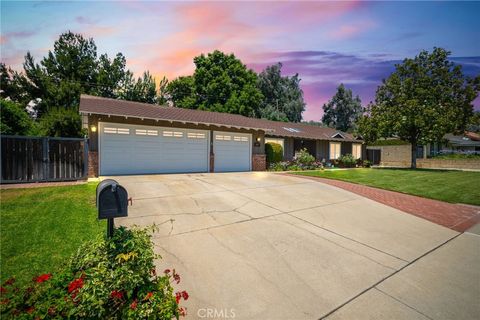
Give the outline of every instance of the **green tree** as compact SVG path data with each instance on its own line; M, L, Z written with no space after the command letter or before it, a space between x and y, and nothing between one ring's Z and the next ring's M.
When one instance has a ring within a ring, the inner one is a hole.
M196 109L196 97L194 83L194 76L181 76L176 79L168 83L166 90L168 94L168 97L173 104L178 107L190 109Z
M122 99L141 102L155 104L157 101L157 96L155 79L153 77L147 70L143 75L135 80L131 72L127 72L126 78L124 83L124 87L118 97Z
M259 74L258 78L257 85L264 97L260 109L260 117L272 120L281 121L300 122L302 119L302 113L305 109L305 103L303 97L303 92L300 87L300 80L297 74L291 77L281 75L282 64L278 63L268 67Z
M435 48L432 53L423 51L413 59L407 58L400 64L396 64L396 70L377 89L375 103L369 106L365 116L360 122L360 132L365 139L373 140L379 137L388 137L395 136L411 144L412 152L411 167L416 169L416 153L417 145L438 141L447 133L463 131L473 113L473 100L477 97L480 87L480 75L473 79L463 75L461 66L448 61L449 52L441 48Z
M340 84L335 94L329 102L323 105L324 114L321 121L328 126L345 132L353 130L356 122L362 113L361 101L358 95L354 98L351 89L346 89L344 85Z
M25 110L21 105L17 103L12 101L6 100L2 98L0 101L0 133L7 135L29 135L33 133L32 131L35 125L33 121Z
M77 111L73 109L58 108L54 109L52 109L40 119L39 126L40 134L45 136L58 137L83 137L85 133L82 129L81 118Z
M214 111L221 112L240 114L247 116L258 116L262 95L256 86L257 76L253 71L248 69L243 63L232 54L228 55L217 50L207 55L201 55L194 58L196 69L192 77L181 77L174 80L168 85L168 93L173 104L179 107Z

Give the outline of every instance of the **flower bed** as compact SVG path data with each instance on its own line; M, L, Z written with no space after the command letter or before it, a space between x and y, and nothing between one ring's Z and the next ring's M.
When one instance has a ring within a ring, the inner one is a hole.
M180 283L180 277L175 270L165 270L163 274L157 275L153 261L161 257L153 253L153 244L151 240L151 232L154 228L138 228L128 229L121 227L116 229L112 239L100 238L84 243L65 265L60 273L50 274L43 274L33 278L31 283L23 288L16 287L14 277L2 284L0 291L1 296L0 309L2 319L59 319L63 318L86 319L170 319L185 315L186 309L179 306L181 299L185 300L189 297L187 291L174 291L173 285Z

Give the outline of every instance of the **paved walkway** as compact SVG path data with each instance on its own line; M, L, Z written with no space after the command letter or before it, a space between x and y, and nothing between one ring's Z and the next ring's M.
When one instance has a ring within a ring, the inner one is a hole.
M480 207L458 204L454 204L445 202L406 194L367 186L343 181L316 177L311 177L295 175L297 177L301 177L316 180L326 184L341 188L389 206L414 215L449 228L456 231L463 232L480 222Z

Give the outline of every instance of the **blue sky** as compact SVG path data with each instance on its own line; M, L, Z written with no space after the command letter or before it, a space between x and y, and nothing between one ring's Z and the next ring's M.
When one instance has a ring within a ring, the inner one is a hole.
M331 2L257 2L253 1L225 2L93 1L89 2L15 2L1 1L1 61L20 71L24 56L28 50L38 59L47 54L60 33L71 30L95 39L99 54L105 52L112 56L121 51L127 58L128 67L138 74L147 69L158 78L166 76L170 79L194 72L193 57L216 49L235 53L245 64L259 72L267 65L282 61L285 74L299 74L307 103L305 120L319 120L322 113L321 107L334 93L337 86L342 82L360 96L365 105L373 98L377 85L394 70L393 65L406 57L414 57L421 49L432 50L434 46L446 48L452 52L452 60L463 65L467 75L480 75L480 2L375 2L353 1ZM474 104L480 110L480 98Z

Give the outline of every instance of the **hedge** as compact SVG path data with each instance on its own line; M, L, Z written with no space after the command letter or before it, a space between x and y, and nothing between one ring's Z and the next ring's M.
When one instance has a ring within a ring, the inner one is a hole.
M276 143L270 142L265 144L265 151L266 153L267 163L274 163L279 162L283 160L283 149L281 145Z

